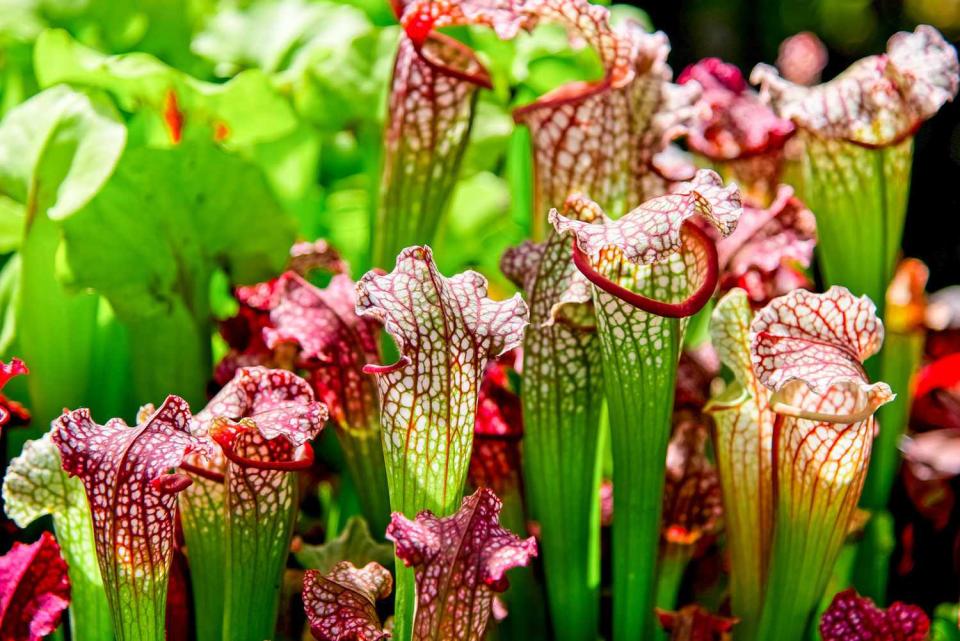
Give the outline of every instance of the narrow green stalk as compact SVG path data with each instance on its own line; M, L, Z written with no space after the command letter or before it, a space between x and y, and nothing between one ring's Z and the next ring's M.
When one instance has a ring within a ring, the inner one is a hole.
M193 475L193 483L181 496L179 507L189 565L196 626L197 641L223 641L224 599L225 561L226 549L224 542L226 524L223 505L224 499L223 483Z
M858 542L849 539L844 545L834 565L833 572L812 620L807 629L806 637L808 641L822 641L819 632L819 622L821 617L833 601L835 595L850 586L854 570L854 566L858 549Z
M804 141L809 145L803 161L802 198L817 215L818 237L817 251L826 285L844 285L856 295L867 294L877 305L879 316L883 316L888 286L892 279L900 247L909 191L913 145L912 137L890 147L869 149L846 142L825 140L808 134ZM861 501L863 507L872 511L885 509L899 465L898 441L906 427L909 408L909 383L922 347L922 337L899 336L890 333L879 355L864 364L870 379L888 381L899 397L878 411L879 430ZM887 570L874 561L885 557L885 551L877 546L883 537L867 536L861 541L855 581L858 590L881 603L886 599L880 585L885 585Z
M874 425L872 421L846 426L849 430L859 430L850 440L867 442L866 450L856 463L853 452L848 452L856 469L834 477L824 472L826 465L816 459L809 464L821 463L820 474L811 477L806 465L779 465L778 459L792 456L790 438L786 433L791 430L808 429L795 424L800 420L778 417L774 435L774 460L775 524L766 592L757 640L776 639L780 641L801 641L823 595L846 537L849 523L860 491Z
M683 336L683 321L661 318L639 310L627 312L635 319L629 325L615 319L627 305L618 301L609 306L597 304L614 463L615 518L613 524L613 636L616 641L655 638L656 624L653 609L654 605L666 454L669 439L677 363Z
M852 573L853 583L861 595L869 597L881 606L886 604L887 582L891 572L890 563L896 544L896 540L893 517L887 510L880 510L872 514L865 527L862 538L857 547L856 557Z
M547 592L555 638L559 641L585 641L597 638L599 610L599 525L599 419L603 395L603 383L595 333L555 324L548 327L528 328L525 344L523 407L525 425L524 472L531 512L541 529L541 548Z
M506 592L500 596L507 608L507 618L495 626L491 626L492 632L502 632L502 639L540 639L551 638L548 632L545 608L541 593L541 588L531 567L518 567L511 572L510 586ZM519 487L514 486L506 489L500 497L503 502L500 523L506 529L513 532L525 532L527 527L524 503Z
M911 138L888 148L870 149L847 142L824 139L805 132L802 136L806 149L799 173L799 192L805 203L816 214L818 231L817 254L825 286L843 285L856 295L866 295L876 304L880 318L884 313L887 288L893 277L902 236L910 180L913 144ZM879 357L867 362L867 368L872 380L879 380Z
M898 447L900 439L906 429L909 417L911 394L911 381L920 363L925 337L922 332L903 333L887 332L882 352L868 363L879 370L879 377L873 380L885 380L897 394L897 399L879 409L877 416L880 428L874 443L874 449L861 502L862 507L871 511L885 509L899 468L900 459Z
M804 135L807 148L803 163L803 176L800 189L802 199L817 216L818 236L817 252L826 285L844 285L856 295L866 295L877 304L879 316L883 314L886 289L893 276L905 218L912 157L912 137L890 148L869 149L846 142L825 140L812 135Z
M58 226L41 211L33 217L20 251L21 261L20 301L16 321L17 338L22 357L32 371L27 381L35 426L47 426L67 407L88 406L89 377L94 341L99 296L87 293L69 294L55 277L56 254L61 241ZM11 447L39 433L19 430L11 433Z
M54 529L59 541L77 541L71 546L62 545L61 550L70 570L71 603L68 611L69 617L70 637L72 641L110 641L114 638L112 621L109 607L95 557L87 558L94 548L93 533L89 515L85 514L86 522L82 524L71 523L69 518L54 517ZM80 525L74 533L69 528Z
M676 609L679 592L686 569L693 555L694 545L666 542L660 560L657 577L656 606L661 609L671 611Z
M345 460L359 498L364 516L378 540L382 540L387 526L390 520L390 507L382 445L378 426L368 431L359 431L339 430L338 435Z
M225 579L223 641L260 641L273 638L277 617L282 580L297 510L298 477L294 474L280 471L271 471L266 474L282 476L282 480L270 490L275 496L264 496L254 492L244 497L233 491L227 493L225 541L226 572ZM228 469L228 486L235 466L231 465Z
M831 575L836 555L826 553L832 548L839 548L845 528L828 528L826 532L809 530L806 519L794 520L778 513L768 585L757 639L775 639L779 641L800 641L806 637L805 632L812 621L814 611L823 595L827 582ZM790 550L794 554L777 554L777 549ZM838 531L841 535L839 542L836 535Z

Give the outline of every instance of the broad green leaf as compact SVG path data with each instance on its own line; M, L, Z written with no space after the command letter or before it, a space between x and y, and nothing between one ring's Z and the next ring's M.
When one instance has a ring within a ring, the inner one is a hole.
M359 567L371 562L376 562L385 567L390 567L393 562L393 554L392 545L376 542L372 537L367 523L362 517L354 516L348 520L344 529L338 536L321 545L304 545L294 553L297 561L307 569L318 569L324 574L340 561L348 561Z
M224 84L203 82L165 64L151 55L138 53L108 56L75 42L66 31L52 30L42 33L35 44L35 68L38 81L42 87L63 83L103 89L112 95L121 109L148 118L146 129L147 140L156 143L177 138L163 120L173 107L182 117L183 137L222 138L230 145L237 146L279 138L293 131L298 121L288 102L274 89L266 76L257 70L243 72Z
M62 87L55 87L36 96L8 114L0 125L0 193L27 207L27 225L37 213L44 213L53 219L61 219L79 208L95 194L110 175L124 145L126 134L114 111L106 101Z
M553 231L543 243L525 242L504 252L500 269L523 290L531 310L523 345L523 467L526 498L532 518L541 525L544 578L557 641L596 639L600 612L600 537L599 486L600 414L604 396L601 354L589 283L574 265L569 239ZM590 221L591 209L577 211Z
M126 143L126 131L109 102L62 86L42 92L8 113L0 125L0 193L25 212L20 232L19 300L28 302L17 306L15 323L20 354L29 364L33 373L28 382L36 425L44 425L57 416L64 406L88 405L101 410L98 392L89 388L98 299L94 294L69 294L55 278L55 256L61 241L57 222L85 205L110 177Z
M234 283L252 283L271 277L282 269L294 237L294 224L281 210L258 168L210 144L199 143L168 149L137 148L126 151L113 177L88 205L65 221L61 276L74 286L94 289L110 301L118 317L130 326L135 384L142 400L160 399L178 390L196 402L203 398L203 386L210 368L211 313L209 307L210 280L217 268L223 269Z
M243 68L255 67L272 76L280 86L291 92L299 112L312 123L326 131L337 131L357 120L382 120L391 55L396 43L396 29L381 30L375 27L361 10L341 3L297 0L261 0L243 11L230 7L220 12L194 40L194 50L215 63L218 75L228 76Z
M25 216L25 208L23 204L15 201L8 197L0 195L0 255L15 250L19 247L22 239Z
M252 3L244 9L228 5L213 17L203 30L194 39L193 48L198 54L214 62L217 74L228 78L242 68L256 67L270 74L288 69L293 58L303 47L320 45L330 49L340 48L352 38L371 31L372 26L360 10L337 3L327 2L308 2L304 0L263 0Z
M19 254L13 254L0 270L0 359L6 360L15 339L16 315L16 309L19 293L21 260Z

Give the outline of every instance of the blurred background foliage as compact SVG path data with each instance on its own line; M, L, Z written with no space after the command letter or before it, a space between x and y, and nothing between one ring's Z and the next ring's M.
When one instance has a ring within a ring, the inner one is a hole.
M244 80L219 93L220 108L241 111L235 120L248 131L227 131L226 147L259 165L284 208L297 219L302 237L328 236L347 256L357 271L367 268L371 213L378 186L379 143L397 28L387 0L332 2L291 0L0 0L0 115L42 88L61 82L107 90L125 114L132 138L163 145L165 94L174 87L185 117L184 136L210 136L210 131L197 129L197 111L210 111L218 86L239 75ZM591 51L571 51L562 32L542 27L532 36L504 44L482 29L464 29L455 34L475 46L494 77L495 90L483 94L463 174L435 247L442 268L450 271L473 265L486 273L497 287L506 287L495 266L501 249L525 237L530 217L524 132L515 129L509 111L569 79L596 77L600 69ZM748 70L757 62L775 60L780 41L804 29L818 33L830 51L827 79L859 57L880 51L891 32L930 22L952 39L960 36L960 0L677 0L640 4L654 27L668 33L673 49L670 60L675 72L704 56L719 56ZM952 175L960 161L956 105L949 105L919 135L916 178L905 242L906 253L925 259L933 272L932 290L946 284L960 264L954 240L936 232L944 210L955 211L959 202L924 202L924 186ZM619 5L616 12L648 20L641 10ZM13 248L9 233L0 228L0 252ZM99 61L95 52L130 55Z
M379 186L381 135L398 28L387 0L0 0L0 117L41 90L64 82L112 103L127 129L127 147L171 148L180 143L216 146L260 172L271 193L254 204L264 216L280 209L302 239L327 238L346 256L356 278L369 267L370 232ZM450 274L470 267L485 273L496 297L512 291L497 267L501 252L529 236L531 215L530 154L526 131L514 125L510 111L566 81L599 77L601 69L593 52L571 50L563 31L546 26L513 42L502 42L486 29L458 29L453 34L473 46L490 71L495 89L482 94L462 174L433 246L441 271ZM817 33L829 48L828 79L859 57L881 51L891 33L929 22L955 42L960 36L960 0L674 0L614 6L617 17L631 16L668 33L673 48L670 61L675 73L704 56L718 56L748 71L758 61L772 62L783 39L802 30ZM950 103L917 135L914 176L904 242L905 254L923 259L931 269L930 292L955 283L960 272L960 251L954 219L960 209L960 190L942 188L960 177L960 103ZM0 191L0 360L16 353L17 332L12 321L24 217L22 205ZM957 595L952 572L892 583L891 598L906 596L929 607ZM236 312L225 274L216 270L210 279L210 310L222 319ZM930 560L952 558L950 548L915 549L917 565L931 567ZM245 181L227 180L213 172L205 178L213 189L249 189ZM18 378L6 390L14 397L25 398L24 380ZM215 337L214 356L224 347Z

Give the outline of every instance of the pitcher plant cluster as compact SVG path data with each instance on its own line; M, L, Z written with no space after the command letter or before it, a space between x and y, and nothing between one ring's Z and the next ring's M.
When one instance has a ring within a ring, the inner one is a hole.
M252 70L216 87L174 75L135 54L107 57L49 31L36 46L71 53L79 67L8 113L0 124L0 192L22 230L11 278L20 304L5 313L20 357L2 364L0 384L25 376L31 401L23 406L0 395L0 424L7 435L31 434L4 472L3 507L12 527L38 533L0 558L0 639L37 641L64 625L74 641L317 639L321 641L479 641L484 639L824 641L922 641L931 625L921 608L897 602L884 609L887 551L880 544L901 446L916 469L937 467L921 438L903 441L923 337L925 266L900 254L915 134L958 91L958 54L932 26L893 35L886 48L820 85L822 46L808 33L787 41L776 66L758 65L748 77L720 59L706 59L672 76L667 36L584 0L397 0L392 7L400 27L386 102L368 272L356 275L330 242L297 237L254 164L230 153L267 134L244 130L245 109L279 110L254 90L265 78ZM564 29L572 46L594 54L602 74L558 86L513 111L514 124L527 132L533 238L503 252L499 267L517 293L494 295L478 271L443 275L430 247L446 219L484 92L511 90L461 34L487 30L505 42L520 41L546 24ZM130 423L103 413L122 392L144 404ZM352 517L317 542L316 505ZM154 105L163 140L128 115L138 104ZM229 314L216 314L210 293L226 278ZM123 341L133 366L110 360L111 341ZM331 457L350 492L331 496ZM127 84L123 67L154 80ZM205 172L218 176L212 185L188 178ZM208 338L220 327L216 355Z

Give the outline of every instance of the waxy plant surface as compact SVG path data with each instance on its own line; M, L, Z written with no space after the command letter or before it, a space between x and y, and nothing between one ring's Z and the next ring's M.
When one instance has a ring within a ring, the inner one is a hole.
M959 641L960 539L954 507L960 464L960 294L955 286L927 295L927 283L945 277L902 249L915 219L953 216L947 205L912 213L928 121L955 118L960 66L949 36L960 24L916 1L904 5L938 25L912 23L842 71L853 45L835 20L822 41L812 32L761 33L742 42L780 42L776 61L749 71L710 56L673 73L670 39L638 7L573 0L270 0L161 2L0 2L0 476L0 641L537 641ZM955 186L937 183L925 202L948 203ZM751 28L770 25L761 10Z

